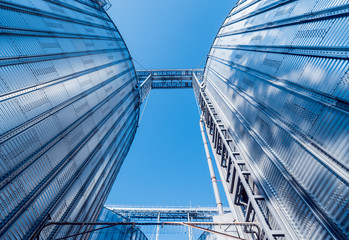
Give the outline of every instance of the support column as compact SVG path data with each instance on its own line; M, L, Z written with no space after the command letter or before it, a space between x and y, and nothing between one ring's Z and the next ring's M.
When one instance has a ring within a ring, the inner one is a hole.
M193 238L192 227L188 226L188 238L189 240L193 240ZM190 213L188 213L188 222L191 222L190 215Z
M157 228L156 236L156 240L159 240L159 235L160 225L158 225ZM160 213L159 211L157 222L160 223Z
M200 121L200 125L201 133L205 150L207 160L211 178L213 188L215 197L216 203L218 209L219 215L223 215L224 213L222 204L221 199L219 193L217 182L214 171L212 161L209 150L208 145L205 134L204 130L203 121L201 117Z

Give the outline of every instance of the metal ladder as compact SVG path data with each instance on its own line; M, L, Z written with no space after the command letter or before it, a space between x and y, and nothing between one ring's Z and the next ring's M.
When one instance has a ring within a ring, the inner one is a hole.
M207 136L210 142L211 147L220 175L222 179L222 183L225 188L227 196L231 198L230 206L236 213L239 221L250 222L257 223L261 228L261 239L285 239L285 232L280 225L270 224L272 216L267 206L265 195L257 181L250 170L247 162L237 148L234 140L230 135L228 131L206 92L204 84L201 84L194 75L193 86L201 112ZM244 232L250 234L251 239L258 239L257 233L250 227L244 227Z

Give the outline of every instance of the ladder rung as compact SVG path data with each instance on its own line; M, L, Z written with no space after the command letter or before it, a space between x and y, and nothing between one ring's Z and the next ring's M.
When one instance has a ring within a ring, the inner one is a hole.
M261 195L255 195L252 197L256 200L264 200L264 197Z
M284 237L285 235L285 233L280 230L272 230L271 233L274 237Z

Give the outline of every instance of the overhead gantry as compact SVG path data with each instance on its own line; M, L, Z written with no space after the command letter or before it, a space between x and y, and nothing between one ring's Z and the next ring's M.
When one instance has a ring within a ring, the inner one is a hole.
M188 220L198 222L196 221L204 222L208 221L212 221L213 217L219 214L217 208L213 207L151 207L124 207L109 205L105 207L112 211L130 219L136 221L157 221L159 216L161 221L186 221ZM227 208L223 208L225 213L229 213L231 209Z
M140 92L140 98L142 103L149 93L151 89L164 89L169 88L167 89L180 88L192 88L192 84L195 76L200 79L202 78L203 74L203 69L166 69L162 70L136 70L137 75L137 79L138 85Z
M259 180L252 171L244 154L240 151L234 138L229 132L221 115L215 108L211 101L210 96L207 92L203 78L203 69L173 69L169 70L147 70L137 71L138 86L142 103L152 88L193 88L200 110L201 117L200 124L204 130L203 139L204 145L207 138L210 143L211 148L214 158L231 211L234 221L245 222L256 224L261 227L261 237L251 231L239 230L239 235L247 239L255 239L260 237L263 239L287 238L286 231L287 226L277 212L274 211L267 199ZM219 195L215 194L218 210L221 206ZM207 150L206 152L208 163L210 168L211 156ZM211 177L214 190L216 189L216 184L215 176ZM266 209L271 209L265 215Z
M176 224L186 226L188 226L187 233L188 231L188 239L193 240L193 228L199 229L212 234L217 234L228 238L223 239L241 239L239 237L238 228L249 227L255 228L255 232L259 232L259 227L249 223L246 224L242 223L233 223L232 219L229 219L231 223L223 221L221 218L217 219L217 216L221 214L220 210L215 207L142 207L123 207L110 205L104 207L128 219L133 222L141 223L145 222L150 223L154 223L174 226ZM157 224L156 239L159 239L160 225ZM231 213L229 208L222 208L223 213L227 214ZM219 227L218 222L223 223L224 228Z

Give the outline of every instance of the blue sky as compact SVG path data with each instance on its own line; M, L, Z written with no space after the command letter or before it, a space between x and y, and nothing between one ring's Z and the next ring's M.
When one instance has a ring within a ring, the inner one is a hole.
M131 0L110 0L113 5L108 12L120 31L128 47L133 58L140 62L146 68L196 68L199 63L205 58L216 35L222 23L236 1L234 0Z
M214 205L214 201L207 164L205 158L198 122L199 122L199 114L195 105L195 101L192 89L180 90L164 89L162 90L152 90L146 108L133 144L116 181L107 203L153 206L189 206L190 202L194 205Z
M194 206L214 206L215 202L208 169L198 123L199 116L192 90L180 90L152 90L141 123L130 151L124 163L108 198L106 204L148 206L189 206L190 202ZM236 1L221 0L217 1L207 0L128 0L118 1L114 0L112 8L108 12L120 31L133 57L145 67L150 69L179 68L196 68L209 52L210 47L219 28ZM135 63L137 69L142 68ZM221 198L225 199L222 191ZM200 66L204 66L205 60Z

